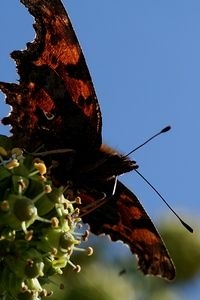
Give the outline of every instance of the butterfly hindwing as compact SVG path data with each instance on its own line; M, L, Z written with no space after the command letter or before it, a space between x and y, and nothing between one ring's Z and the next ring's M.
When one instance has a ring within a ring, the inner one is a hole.
M90 214L85 216L83 219L90 224L91 231L95 234L99 234L104 233L109 235L113 241L121 240L129 246L133 254L136 254L138 258L138 267L142 270L144 274L160 276L170 280L174 279L175 273L175 269L172 261L161 237L144 209L138 199L128 188L118 181L116 188L115 195L109 198L105 203ZM90 195L89 191L86 192L82 191L81 196L83 204L87 205L93 201L95 202L94 195ZM110 191L109 187L112 188L112 184L108 183L104 183L104 189L109 195Z

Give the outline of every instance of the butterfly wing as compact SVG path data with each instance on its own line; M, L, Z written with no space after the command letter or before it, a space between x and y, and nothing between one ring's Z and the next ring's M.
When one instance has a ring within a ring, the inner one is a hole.
M175 277L175 269L172 261L161 237L147 214L136 196L118 180L115 194L109 199L105 199L104 204L97 208L89 214L84 216L83 220L89 223L91 232L98 235L104 233L109 235L113 241L120 240L129 245L132 253L137 255L138 259L138 266L144 274L159 276L171 280ZM95 192L91 194L91 188L87 191L81 190L80 195L83 203L83 207L94 203L94 207L99 204L94 202ZM101 186L102 190L104 189L106 195L111 195L113 184L108 182ZM103 196L99 194L99 198Z
M19 84L0 83L0 88L7 96L6 102L12 106L12 111L10 115L2 120L2 123L12 125L13 140L16 144L20 139L20 146L33 151L33 139L36 143L34 146L45 144L47 150L57 148L87 149L87 150L99 148L101 144L101 115L98 102L91 79L83 54L68 16L62 4L59 0L20 0L35 18L35 22L34 26L36 33L36 37L33 42L27 44L27 49L22 51L14 51L11 55L16 61L18 72L20 76Z

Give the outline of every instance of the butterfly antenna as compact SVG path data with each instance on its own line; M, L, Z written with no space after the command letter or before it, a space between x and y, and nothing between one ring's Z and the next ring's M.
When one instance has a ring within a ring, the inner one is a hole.
M188 231L192 233L193 231L193 230L188 224L183 221L180 217L173 209L164 198L152 184L136 169L134 170L155 192L163 201L167 206L174 214L179 220L182 224ZM137 150L142 147L155 138L161 134L164 133L168 132L171 128L171 126L167 126L162 129L162 130L155 134L144 142L135 148L127 154L124 156L126 157L128 156Z
M146 144L150 142L152 140L161 134L167 132L171 129L171 126L167 126L160 131L154 135L138 146L132 150L127 154L123 157L126 157L128 156L137 150L142 147Z
M193 233L193 229L186 223L180 218L180 217L173 209L164 198L158 191L144 176L136 169L134 171L151 187L155 192L163 201L167 206L174 214L179 220L182 224L189 232Z

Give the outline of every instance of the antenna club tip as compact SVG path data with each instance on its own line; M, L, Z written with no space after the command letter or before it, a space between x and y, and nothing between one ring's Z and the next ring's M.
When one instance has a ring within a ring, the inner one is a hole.
M195 232L194 231L193 228L186 223L181 219L180 220L181 222L184 227L191 233Z
M166 127L162 129L160 133L164 133L170 130L171 128L171 126L166 126Z

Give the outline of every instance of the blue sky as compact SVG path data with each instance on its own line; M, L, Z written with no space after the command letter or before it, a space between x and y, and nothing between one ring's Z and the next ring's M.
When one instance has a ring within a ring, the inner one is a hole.
M103 138L105 142L122 152L126 153L168 124L172 125L172 130L133 154L140 167L140 171L163 195L178 213L194 226L196 226L194 219L199 217L200 179L199 173L200 165L200 144L199 140L200 124L200 22L199 14L200 10L200 0L176 0L160 1L156 0L96 1L69 0L63 2L67 8L87 61L101 106L103 118ZM1 39L0 56L0 80L15 82L17 77L13 61L9 58L9 54L12 50L25 48L25 43L33 39L32 19L23 6L16 0L1 0L0 5L0 35ZM139 198L155 222L165 217L175 218L161 202L152 190L136 174L132 173L121 178L126 185L137 194ZM7 109L1 100L0 105L0 117L4 116ZM0 132L4 132L5 128L1 127Z

